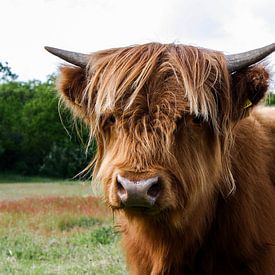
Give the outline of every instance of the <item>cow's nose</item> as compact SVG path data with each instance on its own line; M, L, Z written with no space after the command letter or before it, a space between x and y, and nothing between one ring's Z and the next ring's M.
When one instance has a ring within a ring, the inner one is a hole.
M161 190L161 185L157 176L150 178L136 181L130 180L119 175L117 175L117 192L118 196L122 203L126 207L145 207L149 208L153 206L160 194Z

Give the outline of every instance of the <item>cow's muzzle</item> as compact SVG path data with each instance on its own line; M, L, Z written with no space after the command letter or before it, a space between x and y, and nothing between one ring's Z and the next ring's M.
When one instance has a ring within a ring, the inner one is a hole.
M119 199L124 207L128 208L136 207L149 208L153 207L157 200L161 192L161 184L158 176L146 179L134 181L123 177L117 174L117 194Z

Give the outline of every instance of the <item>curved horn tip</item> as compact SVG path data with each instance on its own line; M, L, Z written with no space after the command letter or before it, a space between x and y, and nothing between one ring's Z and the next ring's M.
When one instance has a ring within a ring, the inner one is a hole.
M44 46L44 50L45 48L48 52L51 47L47 46Z
M53 47L48 46L44 46L44 49L51 53L51 54L55 54L56 52L61 50L61 49Z
M272 44L256 49L241 53L237 54L225 55L227 62L229 72L233 72L249 66L258 62L262 60L266 57L271 54L275 51L275 43L272 43Z
M44 49L48 51L49 52L51 52L54 48L55 50L55 48L48 46L44 46Z
M81 53L64 50L58 48L46 46L44 46L45 49L52 54L74 65L84 68L87 66L89 59L89 55Z

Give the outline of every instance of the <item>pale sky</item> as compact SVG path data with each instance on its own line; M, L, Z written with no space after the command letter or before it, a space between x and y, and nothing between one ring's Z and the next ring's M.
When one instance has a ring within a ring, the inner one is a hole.
M46 52L43 47L46 45L86 53L113 47L118 47L155 41L167 43L173 42L204 47L223 51L228 54L245 51L275 42L275 0L269 0L169 0L43 0L0 0L0 62L7 61L14 72L18 74L20 80L37 79L45 80L46 76L54 72L62 61ZM275 53L269 58L271 66L275 67Z

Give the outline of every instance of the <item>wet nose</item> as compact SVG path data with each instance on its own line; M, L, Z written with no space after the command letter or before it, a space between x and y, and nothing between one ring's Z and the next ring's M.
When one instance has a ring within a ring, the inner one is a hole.
M161 185L158 176L142 180L134 181L123 177L117 174L117 193L119 198L124 206L129 207L145 207L149 208L153 206L160 194L161 190Z

